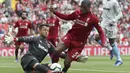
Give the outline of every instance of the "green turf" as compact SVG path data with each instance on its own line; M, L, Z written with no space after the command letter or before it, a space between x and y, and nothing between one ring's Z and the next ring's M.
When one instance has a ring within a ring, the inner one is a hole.
M71 67L68 72L69 73L130 73L130 56L123 56L122 58L124 62L123 65L117 67L113 66L113 65L115 61L114 60L116 59L111 60L110 61L108 56L105 57L101 56L96 56L94 57L89 57L88 61L85 63L83 63L73 62ZM24 73L20 65L20 61L19 63L14 62L14 57L0 57L0 73ZM50 62L50 60L51 59L47 58L42 62L45 63ZM63 67L63 60L60 60L60 65L61 63Z

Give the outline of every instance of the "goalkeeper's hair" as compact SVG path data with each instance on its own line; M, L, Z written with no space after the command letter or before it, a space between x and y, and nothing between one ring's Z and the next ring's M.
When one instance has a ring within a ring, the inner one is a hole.
M40 30L43 26L48 27L50 26L47 24L39 24L38 27Z

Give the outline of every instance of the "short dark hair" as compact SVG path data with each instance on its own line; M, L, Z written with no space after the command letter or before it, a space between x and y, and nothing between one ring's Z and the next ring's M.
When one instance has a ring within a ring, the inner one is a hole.
M26 13L26 16L28 16L28 13L26 11L22 11L21 13L21 17L23 13Z
M49 25L47 24L39 24L38 27L40 29L44 26L49 27Z
M89 7L90 7L92 3L91 2L90 0L83 0L82 3L84 3Z

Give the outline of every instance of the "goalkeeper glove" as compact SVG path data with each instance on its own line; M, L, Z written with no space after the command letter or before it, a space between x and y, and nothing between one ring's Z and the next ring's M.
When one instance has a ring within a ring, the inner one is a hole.
M10 34L6 34L8 35L5 35L4 39L6 43L7 41L7 45L8 44L14 41L14 37Z

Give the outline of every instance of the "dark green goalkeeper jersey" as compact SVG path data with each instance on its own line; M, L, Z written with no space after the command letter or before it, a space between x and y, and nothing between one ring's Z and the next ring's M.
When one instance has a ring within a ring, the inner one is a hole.
M45 58L48 53L50 54L53 53L54 49L54 47L49 41L48 42L46 38L39 36L26 36L28 37L24 36L26 37L20 37L18 38L18 42L24 42L28 44L29 44L28 50L26 54L30 54L34 56L34 57L38 59L39 63L40 62Z

